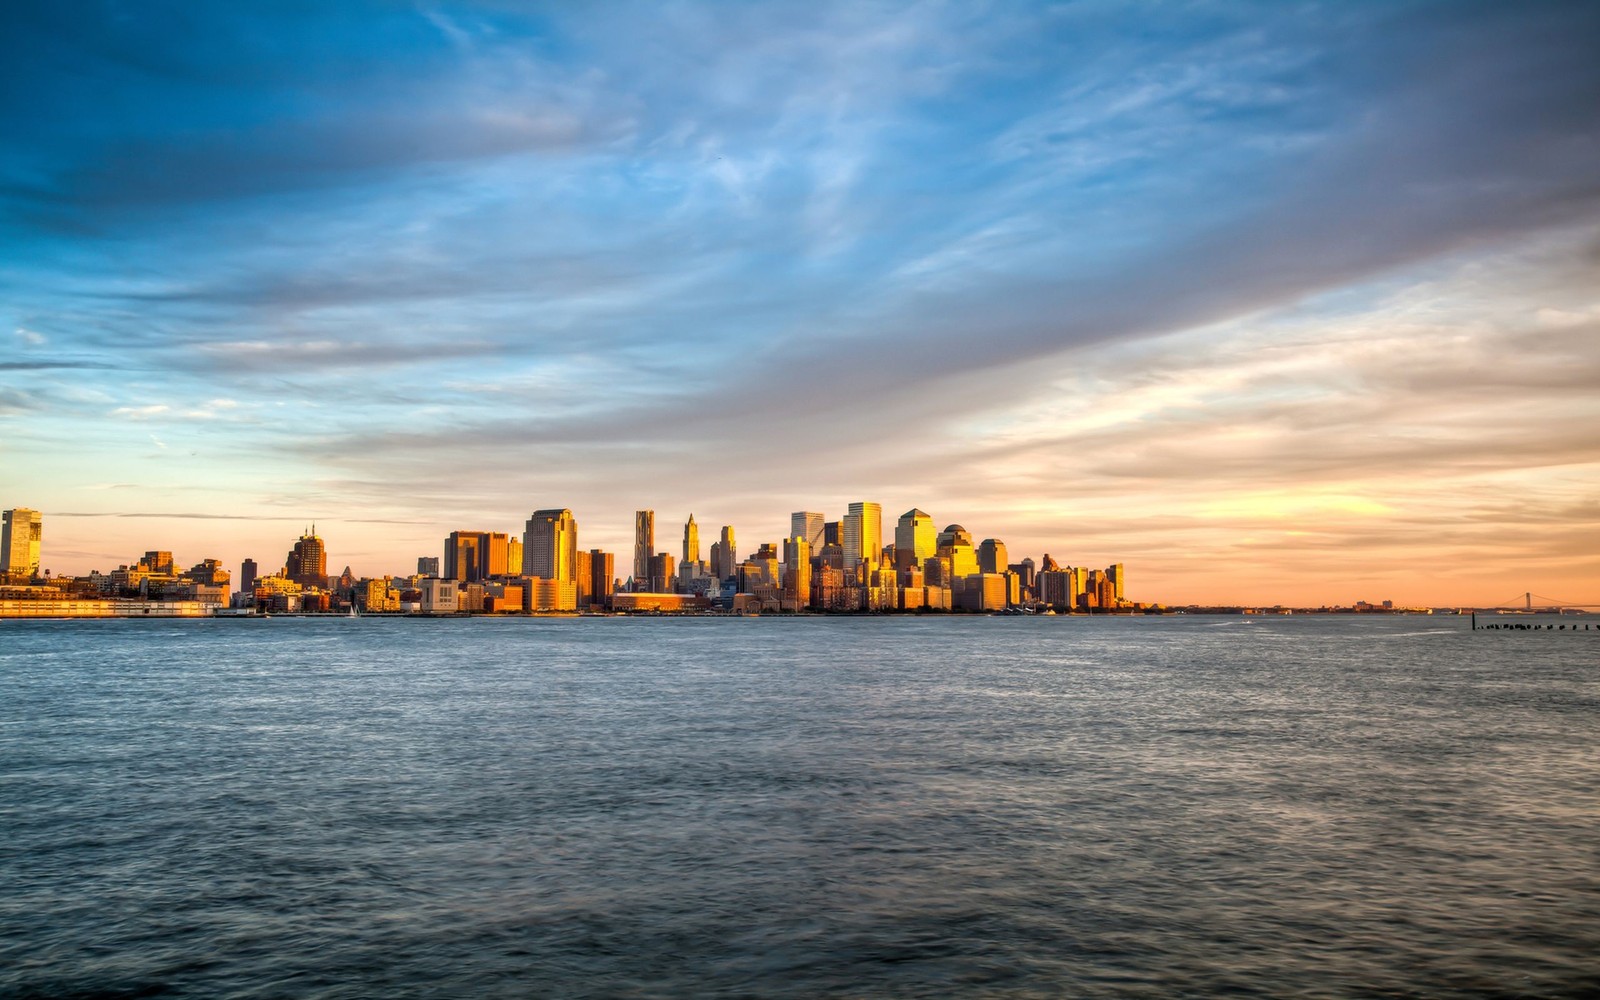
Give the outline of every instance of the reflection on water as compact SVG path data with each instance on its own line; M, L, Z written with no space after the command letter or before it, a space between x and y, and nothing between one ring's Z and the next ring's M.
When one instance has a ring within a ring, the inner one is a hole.
M0 642L0 995L467 996L1554 996L1600 991L1593 955L1600 954L1600 768L1595 759L1600 640L1570 633L1474 635L1448 619L1074 619L941 619L318 621L5 623Z

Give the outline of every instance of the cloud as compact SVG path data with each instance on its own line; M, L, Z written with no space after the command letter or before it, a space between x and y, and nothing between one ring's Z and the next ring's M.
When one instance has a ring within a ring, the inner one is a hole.
M6 363L13 406L73 398L37 434L106 443L103 414L183 427L176 453L227 445L286 468L285 502L414 504L512 517L529 502L627 504L635 492L751 520L815 497L904 489L906 503L1003 513L1029 546L1074 528L1038 509L1157 511L1179 489L1217 510L1275 503L1341 521L1366 501L1404 514L1422 501L1392 492L1411 468L1463 487L1495 477L1538 483L1582 458L1595 379L1594 225L1600 218L1600 72L1591 56L1600 14L1585 5L1346 5L1172 10L1157 23L1123 7L686 3L645 19L600 7L346 5L293 16L219 6L176 18L158 8L124 22L30 11L1 46L31 94L1 98L0 236L15 322L46 335L58 359ZM1191 546L1199 516L1161 528ZM1518 276L1444 274L1476 261Z
M171 409L170 405L157 403L140 406L126 406L115 408L109 415L115 417L122 417L132 420L145 420L168 413Z

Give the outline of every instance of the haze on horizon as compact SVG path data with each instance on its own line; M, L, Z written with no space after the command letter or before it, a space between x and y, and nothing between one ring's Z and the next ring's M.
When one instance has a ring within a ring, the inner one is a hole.
M1600 5L1576 3L1031 4L825 3L614 5L372 2L317 6L105 2L8 6L0 87L0 506L43 510L45 565L59 574L111 568L151 548L274 566L308 522L328 540L330 567L403 574L455 529L517 531L534 508L571 507L584 545L628 553L635 508L657 511L658 547L672 551L683 519L736 526L742 549L781 538L793 509L840 514L851 499L880 501L887 524L911 506L1006 542L1013 557L1128 566L1131 599L1174 602L1495 603L1526 590L1575 603L1600 602L1600 27Z

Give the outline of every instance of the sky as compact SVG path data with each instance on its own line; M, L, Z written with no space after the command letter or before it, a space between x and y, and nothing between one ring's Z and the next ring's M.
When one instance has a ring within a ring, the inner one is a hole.
M676 553L691 511L705 540L730 523L744 552L786 534L789 513L879 501L887 523L914 506L1024 555L1091 567L1125 563L1130 599L1173 603L1500 604L1530 592L1564 603L1600 603L1600 3L936 3L24 3L6 5L0 60L0 505L44 512L44 566L61 575L111 569L150 549L275 567L307 524L326 540L331 570L406 574L453 529L518 532L533 509L571 507L583 546L630 553L634 509L656 510L658 548Z

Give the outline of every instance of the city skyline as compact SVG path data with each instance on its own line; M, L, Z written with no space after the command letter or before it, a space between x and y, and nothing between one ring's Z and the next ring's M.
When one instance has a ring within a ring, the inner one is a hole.
M605 8L355 4L324 11L238 11L225 5L10 12L1 71L23 99L0 103L9 154L0 163L0 506L43 513L43 567L69 575L115 566L152 547L269 569L304 524L320 524L334 565L403 573L454 530L520 535L531 512L569 509L627 577L638 510L661 518L652 551L678 554L680 525L735 526L745 551L781 542L793 511L843 516L854 497L975 527L1021 554L1135 566L1139 592L1173 603L1322 604L1385 597L1409 604L1490 604L1526 590L1578 604L1600 601L1600 67L1600 8L1582 4L1204 6L675 5L643 19Z

